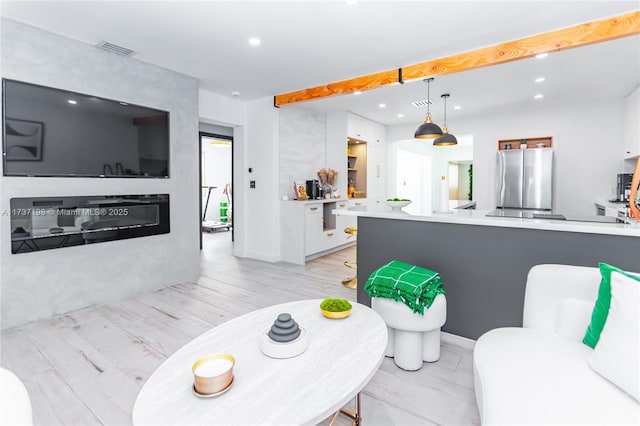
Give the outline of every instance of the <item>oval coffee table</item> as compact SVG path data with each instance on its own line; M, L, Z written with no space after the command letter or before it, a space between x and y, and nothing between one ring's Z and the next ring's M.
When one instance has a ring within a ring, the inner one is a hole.
M316 424L340 409L363 389L377 371L383 359L387 338L387 329L381 317L368 307L354 302L351 316L341 319L328 319L321 314L319 299L294 302L268 307L243 315L218 326L198 337L178 350L160 365L143 386L137 398L133 411L133 425L221 424L226 425L246 424L295 425ZM301 355L287 359L273 359L262 354L259 347L261 334L267 331L279 313L290 313L300 326L306 329L310 339L309 347ZM234 380L231 388L219 396L204 398L194 395L192 366L195 361L207 355L224 351L235 357Z

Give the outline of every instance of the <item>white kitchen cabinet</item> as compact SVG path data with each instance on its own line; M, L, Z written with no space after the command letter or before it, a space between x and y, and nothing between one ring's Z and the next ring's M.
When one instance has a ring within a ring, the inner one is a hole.
M323 250L323 239L320 234L323 228L323 214L322 203L315 203L305 205L304 218L305 229L304 248L305 257Z
M370 122L371 135L370 138L367 142L374 144L380 145L381 146L386 144L386 128L384 125L374 122Z
M367 143L367 199L379 199L385 197L386 187L386 149L385 145L376 143Z
M360 116L353 114L348 114L347 129L347 136L354 139L367 142L373 139L373 135L372 122Z
M302 265L308 260L347 247L355 242L354 238L347 239L344 229L348 226L353 226L350 221L346 221L332 214L333 209L348 208L348 200L333 199L329 200L299 201L281 201L281 260Z
M637 118L640 117L640 86L625 99L624 109L623 126L623 134L624 148L623 159L631 159L640 156L640 120Z

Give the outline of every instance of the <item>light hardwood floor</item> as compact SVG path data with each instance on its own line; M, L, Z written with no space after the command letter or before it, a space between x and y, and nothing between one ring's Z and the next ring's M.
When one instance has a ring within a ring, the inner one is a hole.
M161 290L144 293L120 302L89 307L47 320L39 321L3 332L0 364L20 376L30 393L35 425L131 425L131 412L140 387L163 360L190 340L216 325L253 310L283 302L313 298L340 297L355 300L355 290L345 288L339 283L354 272L342 265L343 260L356 259L355 247L309 262L304 266L236 258L231 255L230 232L204 233L205 247L202 253L201 275L198 281L177 284ZM444 339L440 361L426 364L418 372L408 372L397 368L391 359L386 358L378 372L362 393L363 425L471 425L480 424L473 390L472 351L469 346L451 339ZM346 417L340 416L334 424L349 425Z

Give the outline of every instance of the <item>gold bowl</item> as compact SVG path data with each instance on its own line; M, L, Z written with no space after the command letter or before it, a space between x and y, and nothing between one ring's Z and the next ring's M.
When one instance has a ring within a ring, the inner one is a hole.
M220 353L207 356L200 359L193 364L192 369L194 376L194 388L196 392L202 395L210 395L218 393L224 390L230 386L233 380L233 369L235 362L234 357L229 354Z
M350 315L351 311L351 309L347 310L348 311L333 312L320 309L321 313L326 317L333 319L339 319L344 318Z

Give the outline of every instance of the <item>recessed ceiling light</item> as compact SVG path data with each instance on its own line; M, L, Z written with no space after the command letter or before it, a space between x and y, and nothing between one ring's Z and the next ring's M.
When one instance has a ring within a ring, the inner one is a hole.
M536 83L540 83L545 81L545 77L539 77L534 80Z
M377 106L380 108L386 108L386 104L382 103L381 103Z
M237 97L241 94L240 93L239 91L232 91L231 94L232 96Z
M400 113L396 115L398 116L396 117L403 118L404 116L404 114Z
M77 104L77 101L70 99L67 101L68 103L73 105Z
M452 108L455 110L460 110L461 108L461 106L460 105L456 105Z
M542 53L535 55L536 60L537 59L543 59L547 57L548 55L548 53L544 52L546 53Z
M257 46L261 44L261 42L260 38L256 37L252 37L250 38L249 39L249 44L253 46Z
M537 99L541 99L545 96L542 94L537 94L533 96L535 97L533 98Z
M362 92L358 90L357 90L352 93L355 95L360 95Z

